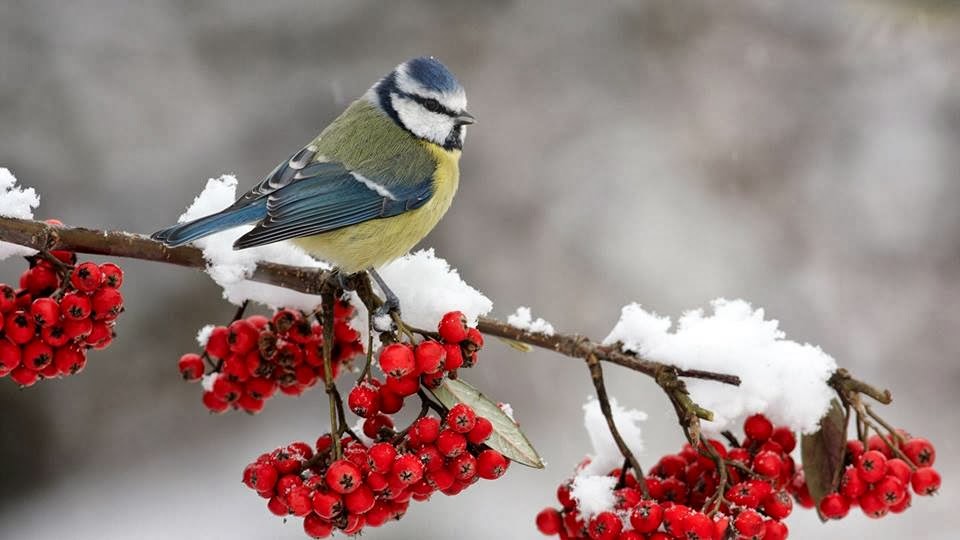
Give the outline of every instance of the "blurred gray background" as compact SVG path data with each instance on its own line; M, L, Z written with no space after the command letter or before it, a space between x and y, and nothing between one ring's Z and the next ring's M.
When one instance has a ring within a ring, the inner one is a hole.
M820 525L809 511L789 518L793 538L953 538L960 521L953 503L960 471L958 423L960 287L960 6L951 1L621 1L617 2L239 1L66 2L6 0L0 4L0 163L43 194L39 217L57 217L71 224L148 232L173 222L209 177L234 172L248 186L310 138L381 75L409 56L439 56L465 84L478 124L467 139L460 195L442 224L426 241L492 298L501 317L526 304L561 329L603 338L628 300L673 316L718 296L742 297L764 306L794 340L815 342L864 379L893 388L896 404L883 411L893 423L937 442L945 487L939 497L916 500L910 512L875 522L855 513L843 522ZM260 416L205 414L198 387L179 382L175 362L203 323L226 320L233 310L204 275L187 270L125 260L127 305L114 346L93 355L84 374L21 391L0 380L0 537L14 539L303 538L298 519L281 524L240 481L241 468L259 452L296 439L311 440L325 429L325 398L316 390L299 399L275 398ZM537 538L532 519L588 448L579 408L592 388L581 363L541 352L523 356L494 342L468 379L513 406L550 466L543 472L514 467L497 483L482 483L455 498L414 505L403 521L364 533L369 538ZM682 444L667 402L649 380L610 368L611 390L622 402L649 412L646 464ZM5 281L14 281L23 264L9 261L0 267Z

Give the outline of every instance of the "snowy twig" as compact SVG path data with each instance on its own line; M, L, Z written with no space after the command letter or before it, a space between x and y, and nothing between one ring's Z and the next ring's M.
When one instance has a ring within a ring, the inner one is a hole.
M75 227L54 226L38 221L4 217L0 217L0 240L34 248L51 250L62 249L83 253L131 258L202 269L207 264L200 250L187 246L170 248L145 236L121 231L105 231ZM584 359L594 356L599 360L616 364L652 377L667 369L677 376L715 381L738 386L741 380L737 376L706 371L678 369L661 363L623 352L617 347L603 345L578 335L558 334L550 336L525 331L493 318L480 317L477 327L482 333L554 351L564 355ZM261 262L248 279L310 294L321 294L328 284L339 284L334 272L273 263ZM369 287L368 280L363 273L344 278L344 284L352 288Z

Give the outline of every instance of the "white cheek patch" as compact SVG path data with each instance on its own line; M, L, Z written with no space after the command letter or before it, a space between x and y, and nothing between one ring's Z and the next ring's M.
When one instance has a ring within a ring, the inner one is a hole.
M404 126L419 137L426 139L441 145L446 141L447 137L455 126L454 119L444 114L428 111L415 101L396 94L391 94L391 102Z
M448 109L457 112L464 111L467 106L467 101L465 93L462 89L454 92L440 92L425 87L408 74L406 65L400 65L396 70L396 83L398 88L405 93L435 99Z

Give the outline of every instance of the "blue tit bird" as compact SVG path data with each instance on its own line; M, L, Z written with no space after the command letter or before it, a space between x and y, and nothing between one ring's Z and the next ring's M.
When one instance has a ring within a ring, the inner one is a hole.
M169 246L178 246L230 228L254 223L255 227L235 241L234 250L290 240L315 257L333 264L345 275L368 270L385 292L390 309L399 310L399 303L374 270L406 253L435 227L450 206L459 182L459 161L468 125L476 121L468 111L464 88L441 62L432 57L417 57L401 64L371 87L315 138L276 168L229 207L217 213L158 231L151 237Z

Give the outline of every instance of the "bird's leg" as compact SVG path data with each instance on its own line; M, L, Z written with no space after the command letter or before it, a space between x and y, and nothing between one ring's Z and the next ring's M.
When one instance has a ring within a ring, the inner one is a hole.
M374 314L374 322L377 330L383 332L389 332L398 329L405 334L412 336L406 328L401 319L400 314L400 303L398 298L394 292L388 287L383 279L374 268L370 268L368 272L384 294L385 298L384 304L377 309ZM391 322L386 329L381 329L382 322L385 318Z

